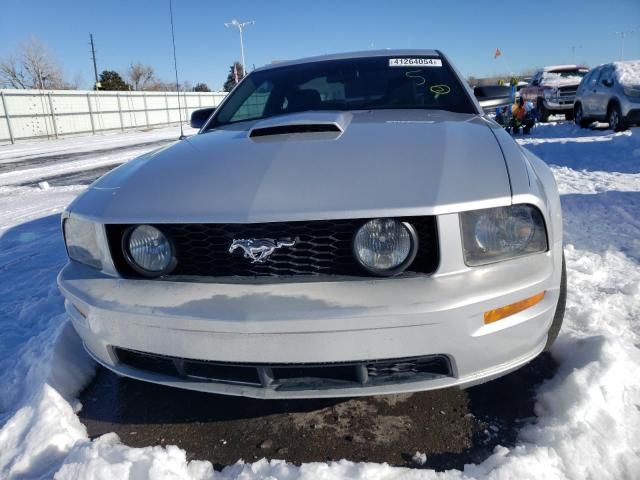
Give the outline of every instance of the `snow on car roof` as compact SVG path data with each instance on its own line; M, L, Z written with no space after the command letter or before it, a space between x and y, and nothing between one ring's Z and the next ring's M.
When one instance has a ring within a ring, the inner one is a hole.
M630 61L624 61L614 62L617 77L620 84L628 86L633 85L640 85L640 60L632 60Z
M425 49L389 49L387 50L375 50L348 52L308 57L293 60L279 61L275 63L261 67L255 70L263 70L285 66L307 63L336 60L362 58L400 56L441 56L439 52L435 50Z
M589 68L583 65L569 64L565 64L567 65L557 65L547 66L543 68L544 73L545 72L552 72L570 70L583 69L587 69Z

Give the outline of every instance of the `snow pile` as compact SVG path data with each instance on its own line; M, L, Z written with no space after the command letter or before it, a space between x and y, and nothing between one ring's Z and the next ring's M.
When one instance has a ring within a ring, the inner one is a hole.
M620 84L624 86L640 86L640 60L634 60L630 61L622 61L614 63L617 77Z
M140 478L163 479L209 479L214 478L214 472L211 463L199 461L186 462L186 452L175 446L161 447L150 447L134 449L121 444L117 435L113 433L104 435L92 443L82 442L80 447L72 450L65 463L55 476L57 480L94 478L115 479Z
M538 389L536 409L538 419L521 430L516 448L499 447L482 464L465 466L464 471L434 472L423 467L418 469L395 468L384 464L337 462L294 465L278 460L234 464L217 473L209 462L187 461L185 452L177 447L128 448L112 433L90 442L75 413L81 406L73 399L92 374L92 362L84 355L79 340L63 316L62 300L54 284L55 274L65 260L56 215L28 222L13 214L0 222L0 318L0 478L8 478L105 479L243 479L435 479L537 479L638 478L640 467L640 335L640 128L623 135L575 129L571 124L538 127L523 143L552 166L563 194L568 274L568 298L564 327L552 353L560 364L557 374ZM68 197L57 188L24 190L7 187L0 191L0 211L17 211L31 201L40 204L49 196L51 209ZM35 218L37 211L48 214L42 205L25 218Z
M427 457L426 454L418 451L417 450L413 456L412 457L412 461L417 465L421 465L419 466L425 465L427 461Z

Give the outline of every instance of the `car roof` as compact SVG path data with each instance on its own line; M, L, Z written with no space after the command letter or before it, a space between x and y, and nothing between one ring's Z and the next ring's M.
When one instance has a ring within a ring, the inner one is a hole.
M373 50L339 53L308 57L299 59L283 61L278 61L255 70L259 71L286 66L334 60L339 60L378 57L391 57L398 56L402 57L411 56L430 56L443 57L439 51L430 49L387 49L383 50Z

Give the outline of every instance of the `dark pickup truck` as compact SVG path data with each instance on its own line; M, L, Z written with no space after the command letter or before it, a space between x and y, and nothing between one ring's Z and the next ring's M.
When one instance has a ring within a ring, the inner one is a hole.
M577 90L581 80L588 71L588 67L577 65L558 65L545 67L537 71L533 76L530 83L521 89L519 94L526 102L530 101L536 106L539 121L547 122L550 114L563 113L568 121L573 119L573 106Z

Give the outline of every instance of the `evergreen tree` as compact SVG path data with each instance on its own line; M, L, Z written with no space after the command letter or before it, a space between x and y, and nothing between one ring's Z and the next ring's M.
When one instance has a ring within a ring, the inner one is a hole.
M235 86L244 76L242 65L238 62L234 62L234 64L230 67L230 71L226 80L223 86L223 90L227 92L231 91ZM235 80L237 76L237 81Z
M212 91L210 89L206 83L198 83L193 89L194 92L208 92Z
M125 91L130 90L130 87L116 71L112 71L104 70L100 75L99 80L100 86L99 90L112 90Z

